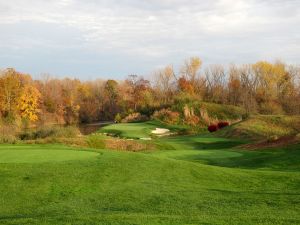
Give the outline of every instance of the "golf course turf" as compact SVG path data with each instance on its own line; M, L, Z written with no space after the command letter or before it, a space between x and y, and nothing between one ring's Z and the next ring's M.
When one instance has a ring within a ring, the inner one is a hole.
M61 145L0 145L0 225L51 224L89 225L98 224L175 225L184 224L247 224L251 225L256 224L300 224L300 144L278 149L252 151L240 150L237 146L245 142L241 140L219 138L209 135L195 135L158 138L151 140L159 146L159 150L138 153L68 147ZM116 133L133 138L143 137L156 127L145 123L130 124L128 131L126 124L105 126L104 132L114 129ZM139 127L138 133L131 132L135 125Z
M85 160L94 158L98 156L98 153L87 151L80 151L68 148L64 146L46 145L33 146L27 145L19 145L15 146L0 146L1 151L0 152L0 163L33 163L56 162L62 161L79 160Z

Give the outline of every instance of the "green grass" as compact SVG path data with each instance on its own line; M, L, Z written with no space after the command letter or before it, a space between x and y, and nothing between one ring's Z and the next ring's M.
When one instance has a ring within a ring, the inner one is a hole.
M258 115L256 116L252 116L246 120L229 127L225 128L217 133L221 136L230 137L234 137L250 139L262 139L276 137L288 136L292 136L300 133L300 116L273 115Z
M211 135L199 135L197 136L186 136L166 138L160 139L156 141L161 150L151 154L158 156L183 160L218 166L227 167L251 169L293 171L300 171L300 144L288 145L284 147L269 149L263 149L252 151L242 150L237 147L248 142L236 139L217 138ZM167 149L169 150L162 150Z
M10 146L6 145L2 145L0 148L0 163L35 163L54 162L74 160L81 160L92 159L98 156L98 153L87 151L80 151L67 148L65 146L43 145L19 145L15 146L15 145Z
M171 125L167 125L157 121L147 121L149 122L132 123L128 123L114 124L106 126L101 129L100 128L100 132L114 134L120 137L133 138L133 139L140 138L148 138L152 136L150 132L156 128L166 128L173 132L182 132L184 131L188 128L184 126Z
M191 98L191 96L188 96L184 94L175 99L175 101L171 108L174 111L180 112L183 116L184 112L184 107L187 106L191 108L189 109L193 108L195 115L201 117L200 109L205 109L205 110L208 114L210 118L214 119L216 118L220 120L235 120L243 118L246 116L246 111L244 108L231 105L221 104L219 104L208 102L199 101L199 99Z
M53 151L57 157L65 160L54 160L43 163L29 162L20 162L0 163L0 224L30 225L63 224L81 225L116 224L156 225L203 224L223 225L231 224L241 225L266 224L300 224L300 146L296 145L274 150L263 150L254 152L239 150L238 146L245 141L233 139L219 138L209 135L171 137L153 140L160 149L156 151L141 153L121 152L104 150L80 149L56 145L0 145L0 160L4 161L11 153L21 160L28 152L48 155L49 151ZM93 153L90 157L81 157L71 160L65 155L65 151L81 154ZM124 124L116 124L115 130L121 130L125 135L133 133L129 129L124 129ZM144 127L150 128L149 124L140 123L137 127L142 129L132 136L136 137L142 132L147 133Z

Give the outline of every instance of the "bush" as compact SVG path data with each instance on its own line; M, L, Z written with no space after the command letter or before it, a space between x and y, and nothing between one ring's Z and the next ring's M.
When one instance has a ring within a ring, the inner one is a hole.
M64 138L70 138L77 137L77 136L82 134L80 132L78 128L79 127L72 126L69 126L65 127L59 127L55 130L54 135L55 137Z
M219 129L221 129L230 125L229 124L228 122L219 122L217 126L218 126Z
M96 136L89 136L86 141L89 147L99 149L105 149L106 145L105 144L104 139L101 138Z
M137 122L141 122L149 120L148 119L148 117L144 115L139 114L141 113L135 112L137 113L132 113L127 116L123 119L122 120L123 123Z
M81 147L89 147L87 142L85 138L84 137L68 138L62 138L48 137L48 138L32 140L25 140L21 143L32 144L62 144L70 146Z
M153 115L152 114L152 118L169 124L178 124L180 119L180 114L178 112L174 112L168 109L162 109L158 111L155 111Z
M19 127L15 124L10 124L4 123L2 124L0 120L0 143L8 143L13 144L17 142L18 141L17 134L19 131Z
M218 129L218 125L213 124L209 126L208 127L208 131L211 132L216 132Z
M52 126L54 127L46 127L40 128L34 131L27 131L20 134L19 135L20 139L23 140L29 140L42 139L50 137L59 138L71 138L76 137L81 134L78 128L73 126L63 127L58 127Z
M117 123L120 123L122 120L122 118L119 112L115 117L114 121Z
M148 150L152 149L152 146L147 144L132 140L128 140L122 139L112 138L114 139L107 139L105 140L105 144L106 148L115 150L134 151L134 152L137 151Z
M18 139L13 135L1 135L0 138L0 143L3 144L14 144L18 142Z
M199 124L200 120L200 118L194 115L192 116L191 116L187 118L186 119L186 123L191 126L197 126Z
M270 115L272 114L274 115L283 114L284 112L281 105L278 103L274 101L270 102L267 102L260 104L259 112L262 114Z

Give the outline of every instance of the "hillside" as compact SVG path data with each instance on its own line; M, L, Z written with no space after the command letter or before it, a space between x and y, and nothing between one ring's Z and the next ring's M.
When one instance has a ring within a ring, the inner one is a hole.
M205 127L210 124L219 121L229 121L234 122L239 121L246 117L246 111L241 107L231 105L211 103L209 102L205 102L198 100L190 98L184 99L180 98L175 101L171 108L172 111L179 112L182 119L181 122L185 124L191 125L195 127ZM196 118L197 123L193 122Z
M243 121L237 123L233 125L222 130L218 131L217 135L219 136L235 138L242 138L252 140L261 140L263 139L276 140L277 138L289 136L295 136L300 133L300 116L295 116L273 115L254 115L249 118Z

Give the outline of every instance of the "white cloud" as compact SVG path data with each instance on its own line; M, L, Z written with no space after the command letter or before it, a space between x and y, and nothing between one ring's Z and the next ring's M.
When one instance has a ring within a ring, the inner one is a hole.
M124 73L136 68L136 72L146 72L151 67L155 67L163 62L170 63L179 61L186 57L197 54L207 60L218 63L253 61L265 56L283 59L294 64L300 58L299 51L300 37L300 31L296 28L300 21L299 1L287 0L267 0L263 1L255 0L220 0L206 1L192 0L188 1L182 0L89 0L85 1L75 0L0 0L0 29L5 31L5 35L0 36L0 51L5 49L5 56L0 53L0 57L10 61L8 55L11 48L11 54L18 52L36 59L40 54L41 60L51 56L43 54L44 52L59 51L67 55L71 49L77 52L88 52L101 60L105 57L114 57L119 54L118 60L129 69L119 72ZM76 61L82 57L71 52L68 55ZM132 62L132 58L142 62L144 56L150 64ZM104 68L109 72L116 73L116 68ZM281 48L288 51L277 50ZM36 66L33 61L32 67ZM246 58L241 59L241 55Z

